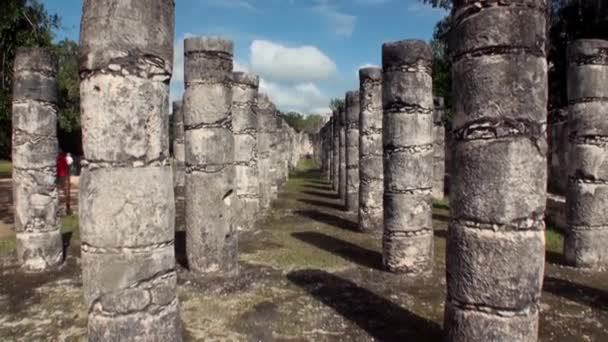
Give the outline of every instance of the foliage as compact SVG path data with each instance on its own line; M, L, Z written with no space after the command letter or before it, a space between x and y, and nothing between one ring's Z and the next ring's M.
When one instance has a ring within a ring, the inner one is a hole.
M57 76L58 90L58 105L59 109L58 118L58 133L60 145L63 150L78 154L82 153L80 110L80 98L78 64L78 43L66 39L56 44L53 50L57 57L59 67Z
M303 132L311 134L318 132L323 125L325 121L322 115L315 114L311 114L305 116L299 113L295 112L291 112L287 113L282 113L280 114L290 126L299 132Z
M447 9L450 9L452 5L453 0L421 0L422 2L426 4L430 4L431 6L436 7Z
M0 178L11 177L12 171L12 163L9 161L4 160L0 160Z
M42 4L37 0L1 0L0 5L0 157L5 158L10 157L11 145L11 111L12 71L15 53L18 47L44 46L51 46L53 35L53 30L59 27L60 21L59 17L55 15L49 15Z
M591 38L608 39L608 4L602 0L571 1L559 0L552 0L549 20L548 45L549 83L549 108L561 108L567 105L567 46L570 41L583 38Z
M332 98L330 101L330 109L333 111L339 111L344 109L345 107L345 100L340 98Z

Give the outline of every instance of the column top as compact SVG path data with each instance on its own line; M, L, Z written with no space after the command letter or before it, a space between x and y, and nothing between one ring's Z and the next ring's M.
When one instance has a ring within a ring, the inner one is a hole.
M19 47L16 51L14 66L14 71L38 71L53 75L55 75L57 70L57 61L55 56L49 48L33 47Z
M233 82L237 84L249 85L250 86L255 87L259 87L259 76L256 75L238 71L237 72L233 72Z
M234 49L234 45L233 41L221 37L215 36L202 36L198 37L191 37L184 40L184 53L199 52L216 52L228 54L232 56Z
M359 77L360 81L367 79L378 81L382 80L382 68L378 67L365 67L367 68L363 68L359 69Z
M421 60L427 63L433 62L433 54L432 50L428 44L421 40L411 39L385 43L382 46L382 59L383 69L385 70L390 67L400 67L406 65L415 65Z

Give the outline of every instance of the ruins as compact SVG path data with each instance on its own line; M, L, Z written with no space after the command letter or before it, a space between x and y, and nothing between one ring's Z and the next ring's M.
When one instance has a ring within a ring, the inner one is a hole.
M567 229L564 246L564 255L567 262L577 267L601 269L608 267L608 251L606 247L608 240L608 123L607 116L608 110L608 40L578 40L571 43L568 49L568 99L570 104L569 121L569 161L566 205Z
M359 95L359 91L350 91L346 93L345 102L346 109L345 112L345 124L346 172L345 209L348 211L358 211L359 207L359 120L360 112Z
M233 42L217 37L195 37L184 39L185 64L184 118L186 155L186 219L186 244L189 269L202 275L232 276L238 271L238 237L234 220L236 213L233 209L237 201L235 190L235 163L232 108L233 56Z
M450 40L450 50L453 55L453 82L459 86L454 88L453 149L454 166L451 177L450 196L450 219L446 249L447 293L445 312L445 331L448 341L481 341L494 340L537 341L538 335L539 303L545 264L545 234L544 216L546 199L547 169L546 158L547 82L545 1L535 0L511 5L501 5L478 9L474 3L462 2L456 4L453 13L454 25ZM506 28L513 34L503 34Z
M12 141L14 209L17 256L22 267L30 271L43 271L60 265L63 260L63 248L59 223L57 219L58 203L58 192L56 184L56 158L58 149L57 134L57 90L56 77L57 67L55 58L49 50L41 48L20 48L16 54L14 70L15 75L12 106L13 118L13 132Z
M172 2L157 0L147 4L124 1L88 1L84 3L80 42L80 81L84 155L80 185L79 207L82 279L88 316L88 341L126 340L139 341L182 341L176 291L177 279L174 246L174 198L171 167L169 161L168 119L169 87L173 64L174 6ZM132 12L132 16L116 16L115 12ZM152 36L147 34L153 26L156 33Z
M432 200L433 160L433 105L431 69L432 65L432 51L426 43L416 40L407 40L391 43L385 43L382 48L383 74L383 133L384 177L384 220L383 243L383 264L389 271L413 274L426 273L432 270L433 250Z
M435 45L415 38L384 43L378 51L382 67L364 66L357 71L359 88L334 99L312 128L296 124L307 116L285 111L284 100L260 69L240 63L234 41L218 36L184 36L183 81L175 40L175 0L84 0L75 78L79 82L83 156L79 161L77 217L59 212L58 160L61 126L58 55L51 48L21 47L16 50L11 74L12 174L8 187L5 213L13 219L10 236L0 238L0 335L30 341L204 341L208 340L401 341L608 341L608 76L608 39L563 39L567 70L567 105L549 106L551 73L561 66L549 63L548 4L543 0L452 1L446 56L440 56ZM443 95L433 84L438 59L449 58L452 91ZM177 97L169 91L183 82L185 93Z
M383 160L382 127L383 114L382 101L382 68L364 68L359 70L360 89L359 93L360 97L359 168L360 181L359 196L359 209L358 213L359 229L366 232L383 232L383 195L384 189L383 178Z
M255 108L258 94L259 80L257 76L235 71L233 78L232 126L234 134L236 173L235 181L237 204L235 223L239 229L252 229L260 207L260 186L258 174L258 164L257 157L258 153L257 142L257 119Z

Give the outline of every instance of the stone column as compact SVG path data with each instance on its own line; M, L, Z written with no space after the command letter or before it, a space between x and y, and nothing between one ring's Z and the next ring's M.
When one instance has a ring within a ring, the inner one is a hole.
M333 174L332 187L334 191L339 192L339 184L340 174L339 170L340 162L340 138L340 125L339 110L334 110L333 113L332 141L333 146L332 155L332 162Z
M359 200L359 229L366 232L382 232L383 228L383 156L382 133L382 68L364 68L359 70L360 90L360 129L359 152L360 160L359 173L360 177Z
M383 260L385 268L392 272L415 274L431 272L433 265L432 194L433 159L433 136L432 131L433 105L431 69L432 65L432 51L426 43L418 40L405 40L382 45L383 74L383 132L384 166L384 213Z
M270 166L271 160L270 158L271 150L270 146L271 142L271 131L270 127L272 122L272 114L275 109L267 95L263 93L259 93L258 96L256 114L257 112L258 132L258 139L257 143L258 149L258 168L260 184L260 205L262 209L268 209L271 204L271 191Z
M459 1L454 5L450 50L453 54L454 113L453 126L453 164L450 199L451 215L446 251L447 283L447 297L445 311L445 329L448 341L536 341L538 333L538 316L543 275L545 250L544 227L547 169L546 159L547 67L545 52L546 0L493 2L491 6L479 7L477 2Z
M63 260L63 247L59 223L57 219L58 203L58 194L56 184L56 162L58 147L56 127L57 121L57 88L56 75L57 69L56 60L49 50L38 48L19 48L15 56L12 105L13 125L12 145L14 212L16 237L16 248L18 260L24 269L32 271L43 271L61 264Z
M333 185L334 174L333 161L333 133L334 117L332 116L329 121L326 127L325 134L326 153L327 159L327 164L326 168L327 168L329 179L328 177L329 183Z
M434 157L433 180L433 197L439 199L443 199L444 197L445 161L445 131L444 122L445 110L444 99L441 97L434 97L434 104L433 126L434 142Z
M174 248L174 199L168 137L169 83L172 73L174 42L174 2L169 0L153 0L145 3L126 0L85 0L80 35L80 87L84 158L80 181L79 210L81 237L81 263L84 294L88 315L88 341L182 341L176 292L177 281Z
M247 230L252 229L260 208L260 187L258 173L258 159L257 136L258 125L255 110L258 93L259 81L258 76L247 74L236 71L233 75L234 82L233 89L233 105L232 110L235 151L236 175L236 193L238 201L238 207L235 211L237 228Z
M608 40L597 40L589 39L573 41L568 48L569 67L568 72L568 99L571 106L569 117L570 146L569 157L569 178L567 196L567 231L564 247L564 254L567 262L577 267L604 269L608 266L608 62Z
M185 177L185 157L184 134L184 121L182 101L173 101L173 112L172 116L173 122L173 148L175 168L174 169L175 174L174 175L175 183L174 185L176 197L182 197L184 193Z
M196 37L186 39L184 43L185 55L184 73L185 79L184 110L186 154L186 241L189 269L196 274L211 276L233 276L238 270L237 234L234 219L236 197L235 192L234 139L232 129L232 92L233 42L215 37Z
M359 91L348 91L345 99L346 109L346 167L347 171L346 182L346 195L345 206L347 211L358 211L359 203L359 118L360 112L359 95Z
M339 112L339 183L338 190L339 198L345 206L346 194L346 180L347 176L346 153L346 113L345 108L341 108Z

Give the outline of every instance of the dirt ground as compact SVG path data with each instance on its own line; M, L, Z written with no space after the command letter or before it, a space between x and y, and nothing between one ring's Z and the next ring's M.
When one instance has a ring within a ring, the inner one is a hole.
M437 203L434 210L435 238L435 272L426 278L413 278L387 273L381 269L381 242L378 235L356 233L356 215L344 212L335 194L317 171L302 169L295 172L273 207L260 222L257 230L240 234L240 276L223 281L194 281L186 269L179 267L180 282L179 291L185 341L440 341L442 334L443 301L445 296L445 239L449 211L445 204ZM35 275L21 272L10 254L0 259L0 341L83 341L86 333L86 311L83 303L79 264L79 236L72 231L66 240L68 255L65 265L58 271ZM578 271L560 265L561 256L558 247L548 251L540 324L541 341L608 341L608 274ZM183 263L183 233L178 232L176 242L178 260Z

